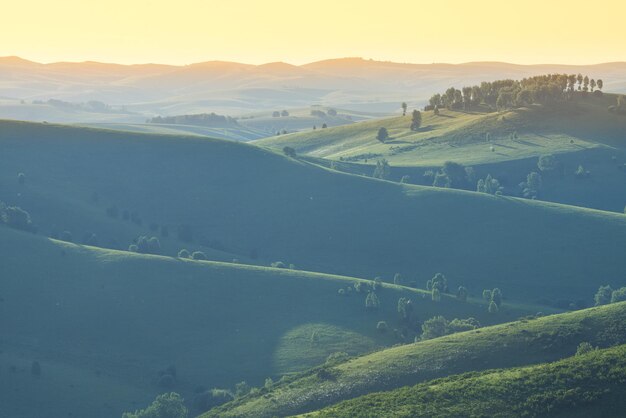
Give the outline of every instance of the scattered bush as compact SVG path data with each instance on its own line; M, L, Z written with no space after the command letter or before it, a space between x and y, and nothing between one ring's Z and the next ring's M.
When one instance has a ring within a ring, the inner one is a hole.
M499 308L497 304L493 301L491 301L488 308L488 312L491 314L494 314L498 312L499 310Z
M0 223L3 223L12 228L24 231L34 232L34 227L31 220L29 213L19 207L15 206L5 206L4 203L0 202Z
M611 298L610 303L614 303L624 301L626 301L626 287L622 287L622 288L615 290L611 293Z
M448 286L446 277L441 273L436 273L434 277L427 281L427 290L437 289L441 292L443 293L447 293L448 291Z
M413 310L413 305L411 300L403 297L402 297L398 299L397 307L397 311L399 314L401 319L404 320L409 320L412 312Z
M283 149L283 154L291 158L296 158L297 156L296 150L294 148L287 146L286 145Z
M393 282L396 285L402 285L402 281L403 283L402 277L400 273L397 273L394 275Z
M138 246L135 244L131 244L130 246L129 244L128 251L137 253L138 251Z
M380 303L379 299L374 291L372 291L367 294L366 298L365 303L366 310L371 311L377 310L379 308L380 304Z
M213 408L221 405L234 399L234 395L230 391L223 389L210 389L212 390L205 391L195 396L193 403L194 407L200 412L205 412Z
M147 408L143 410L139 410L132 413L127 412L122 415L122 418L188 418L188 411L184 404L184 400L175 392L158 395L154 402Z
M387 129L384 127L380 127L377 133L376 139L381 142L384 143L388 138L389 140L389 135Z
M457 298L459 301L466 302L467 300L468 295L468 291L464 286L460 286L457 291Z
M137 252L144 254L160 254L161 250L160 242L159 242L158 238L154 237L140 236L137 240Z
M235 385L235 398L239 398L244 396L250 393L251 389L251 388L247 383L246 381L243 381L236 384Z
M346 361L351 357L346 353L344 352L334 352L329 355L326 360L325 363L326 366L333 366Z
M582 342L578 345L575 356L580 356L594 351L597 350L597 347L593 347L589 342Z
M377 161L375 169L373 174L372 177L385 180L390 178L391 173L391 169L389 164L386 159L382 159Z
M489 289L484 289L482 295L483 299L487 301L491 301L492 295L491 290Z
M287 267L287 266L284 262L280 261L275 261L277 262L272 262L270 266L274 268L286 269Z
M378 332L382 333L386 333L387 332L389 327L385 321L379 321L377 324L376 328Z
M585 168L581 165L579 165L575 173L575 177L579 179L582 179L590 177L591 174L590 171L583 169Z
M26 180L26 177L24 173L20 172L17 177L19 186L20 185L24 185Z
M600 286L600 287L594 297L595 305L596 306L604 305L610 303L612 297L613 289L608 285L604 286Z
M180 258L190 258L190 254L188 250L186 249L182 249L178 252L177 257Z
M191 254L191 258L194 260L207 260L207 256L202 252L200 251L196 251Z

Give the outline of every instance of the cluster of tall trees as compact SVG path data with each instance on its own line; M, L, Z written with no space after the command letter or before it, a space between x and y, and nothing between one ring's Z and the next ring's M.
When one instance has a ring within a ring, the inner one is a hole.
M430 98L425 110L437 110L441 108L469 110L484 104L493 108L504 109L539 104L548 105L566 101L572 97L575 91L587 92L597 90L602 90L604 81L592 79L581 74L550 74L515 80L499 80L491 82L483 82L479 85L463 87L461 90L451 87L443 93L434 95Z

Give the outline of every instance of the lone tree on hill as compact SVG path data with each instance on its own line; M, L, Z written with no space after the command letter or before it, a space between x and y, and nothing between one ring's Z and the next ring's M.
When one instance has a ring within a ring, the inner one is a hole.
M416 131L421 127L422 121L422 117L421 112L417 110L413 110L412 115L412 120L410 128L412 131Z
M283 149L283 153L287 156L292 158L296 158L297 154L296 155L296 151L294 148L287 146L286 145Z
M597 88L600 90L604 89L603 88L603 81L602 79L598 79L597 82Z
M381 127L378 131L376 139L381 142L384 143L389 137L389 135L387 130L385 127Z
M403 116L407 115L406 114L407 107L407 103L403 102L401 106L402 106L403 112Z

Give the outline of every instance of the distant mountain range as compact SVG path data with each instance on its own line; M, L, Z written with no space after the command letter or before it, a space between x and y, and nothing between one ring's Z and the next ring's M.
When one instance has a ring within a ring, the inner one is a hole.
M626 92L626 62L620 62L581 66L567 65L520 65L496 62L476 62L461 64L408 64L348 58L326 60L298 66L280 62L257 65L218 61L212 61L183 66L153 64L125 65L94 62L41 64L16 57L3 57L0 61L0 118L39 119L46 117L46 111L29 107L32 102L53 99L79 103L98 101L114 106L122 106L129 112L137 114L136 120L126 114L117 119L107 116L107 120L142 121L147 116L161 116L213 112L235 116L253 111L310 106L316 104L339 107L361 111L390 112L398 111L400 101L407 101L411 107L421 106L431 94L451 86L459 87L490 79L513 78L517 79L533 75L558 72L588 74L592 77L603 79L606 91ZM57 119L71 118L56 115Z

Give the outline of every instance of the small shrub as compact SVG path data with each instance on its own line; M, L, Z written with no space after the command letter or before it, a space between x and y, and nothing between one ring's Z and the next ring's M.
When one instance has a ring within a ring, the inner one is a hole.
M610 303L614 303L624 301L626 301L626 287L622 287L622 288L615 290L611 293L611 298Z
M207 256L202 252L200 251L196 251L191 254L191 258L194 260L207 260Z
M468 293L467 289L463 286L460 286L457 291L457 299L460 301L465 302L467 301Z
M488 308L488 312L491 314L494 314L498 312L499 310L499 308L497 304L493 301L491 301Z
M594 351L598 349L597 348L592 346L589 342L582 342L578 345L575 356L580 356Z
M122 418L188 418L188 410L184 405L184 401L179 394L173 392L157 396L154 402L147 408L143 410L139 410L132 413L127 412L122 415Z
M604 286L600 286L600 287L594 297L595 305L596 306L604 305L610 303L612 297L613 289L608 285Z
M235 398L239 398L244 396L250 393L251 388L247 383L246 381L243 381L236 384L235 385Z
M270 264L270 266L274 268L286 269L287 267L287 266L284 262L280 261L277 261Z
M327 358L325 362L325 365L329 366L333 366L346 361L351 357L345 352L335 352L330 354Z
M190 254L188 250L186 249L182 249L178 252L177 257L180 258L190 258Z
M365 304L366 310L371 311L377 310L380 306L380 302L375 292L373 291L368 293L366 297Z
M345 289L342 288L338 290L338 295L341 296L345 296L346 294L346 293Z
M24 185L26 180L26 177L24 173L20 172L17 177L19 186L20 185Z
M297 156L296 150L294 148L287 146L286 145L283 149L283 153L288 157L292 158L296 158Z
M138 246L135 244L131 244L130 246L129 244L128 251L137 253L138 251Z
M376 328L378 332L382 333L386 333L388 330L388 326L386 322L384 321L379 321L377 324Z
M200 412L205 412L213 408L221 405L230 401L234 399L234 395L230 391L223 389L210 389L212 390L205 391L195 396L193 403L194 407Z

